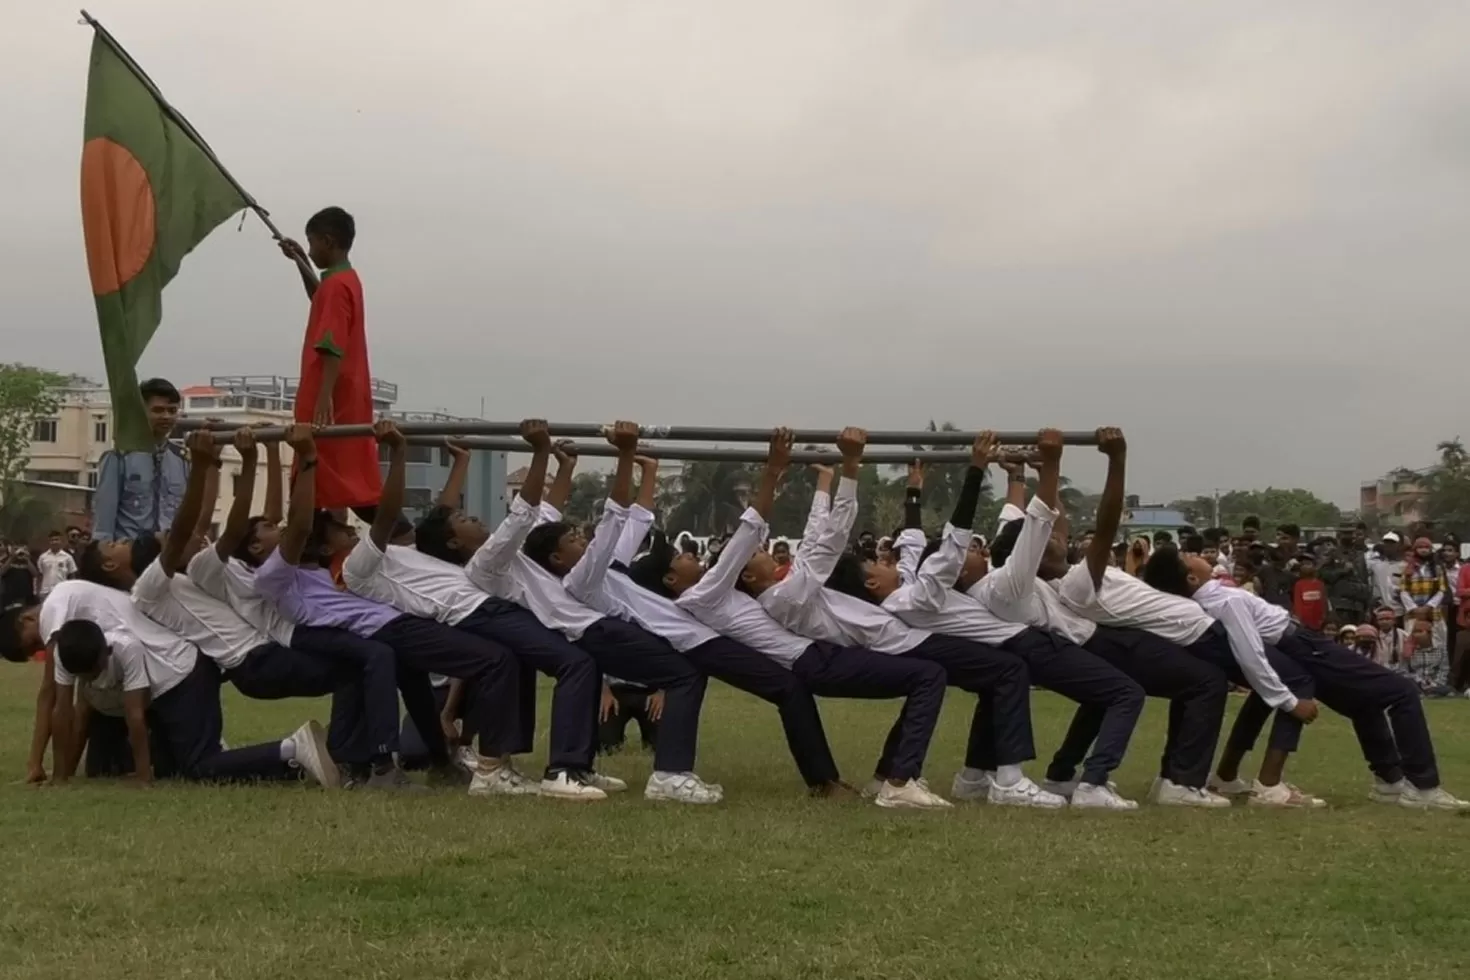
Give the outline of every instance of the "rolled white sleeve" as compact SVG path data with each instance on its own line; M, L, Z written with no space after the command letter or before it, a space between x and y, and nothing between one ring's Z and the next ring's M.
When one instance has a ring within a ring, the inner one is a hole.
M915 528L907 528L901 531L893 546L898 556L897 567L902 585L912 584L917 578L922 554L928 543L923 531Z
M1085 562L1073 566L1061 579L1058 586L1059 595L1065 603L1076 609L1089 609L1097 600L1098 594L1097 587Z
M1015 545L1004 566L993 570L983 580L998 602L1009 604L1021 603L1034 589L1039 566L1051 537L1052 531L1060 512L1033 496L1028 505L1024 523Z
M121 670L123 691L149 690L150 683L146 668L146 656L142 644L130 634L123 631L113 631L106 634L111 655L117 659Z
M948 592L953 589L962 571L973 534L970 530L947 524L938 548L918 567L915 584L907 586L914 608L932 612L942 611Z
M157 610L160 604L167 600L170 594L170 578L164 570L160 560L156 559L145 570L134 584L132 591L133 598L139 609L146 614Z
M514 562L517 554L532 530L538 523L539 509L529 504L518 495L512 502L508 514L486 541L471 557L466 567L466 572L473 580L477 575L491 578L508 573Z
M654 514L646 508L636 503L628 511L627 518L613 554L613 561L626 566L632 563L654 523Z
M204 547L191 559L186 568L186 574L204 593L221 602L229 603L230 599L227 581L227 572L223 561L213 547Z
M352 591L357 592L381 572L386 555L385 550L379 549L369 535L361 537L344 562L342 569L343 580Z

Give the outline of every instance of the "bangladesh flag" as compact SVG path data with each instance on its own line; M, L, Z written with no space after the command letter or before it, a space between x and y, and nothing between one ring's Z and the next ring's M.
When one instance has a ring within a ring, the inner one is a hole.
M81 171L81 203L86 252L113 409L116 448L124 452L151 449L152 439L138 387L136 365L162 320L162 290L175 276L184 257L218 225L253 202L233 183L191 126L164 101L157 88L106 32L94 23L96 32L91 50Z

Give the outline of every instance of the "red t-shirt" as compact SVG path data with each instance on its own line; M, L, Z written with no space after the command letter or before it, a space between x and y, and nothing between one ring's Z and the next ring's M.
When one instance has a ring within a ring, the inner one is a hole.
M1327 612L1327 604L1324 585L1318 578L1297 580L1293 590L1293 614L1302 624L1314 630L1321 630L1325 623Z
M295 421L312 423L322 382L325 357L336 356L341 361L331 399L334 424L371 424L374 417L362 287L358 274L349 266L325 271L312 300L302 352L299 387L294 412ZM376 505L382 492L377 445L371 437L346 439L322 439L318 444L318 465L316 469L316 506L322 510Z

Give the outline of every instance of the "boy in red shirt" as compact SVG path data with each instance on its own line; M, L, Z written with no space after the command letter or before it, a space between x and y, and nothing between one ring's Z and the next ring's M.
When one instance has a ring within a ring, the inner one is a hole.
M353 216L339 207L329 207L312 216L306 225L307 250L288 238L279 243L284 254L298 264L311 305L301 358L300 379L294 414L295 420L319 427L334 424L373 424L374 418L362 285L348 258L356 235ZM316 473L316 501L319 508L338 512L351 508L364 520L370 520L382 490L377 447L371 435L359 438L320 440ZM304 260L323 271L318 283Z
M1297 580L1293 588L1293 615L1302 625L1319 632L1323 629L1328 611L1325 585L1317 576L1315 562L1310 558L1299 559L1297 570Z

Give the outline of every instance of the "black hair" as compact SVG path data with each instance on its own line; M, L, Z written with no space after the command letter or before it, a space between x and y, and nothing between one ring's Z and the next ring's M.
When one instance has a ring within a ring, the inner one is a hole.
M48 537L64 537L63 532L59 530L54 530L49 532Z
M1242 520L1242 529L1253 529L1259 531L1261 526L1260 518L1253 515L1248 515Z
M330 511L318 510L313 517L313 523L303 550L303 558L314 564L323 565L330 563L332 556L327 549L327 534L334 529L342 528L351 530L349 526L333 517Z
M548 571L555 573L550 564L551 556L558 550L562 538L573 530L573 525L564 521L552 521L536 526L529 534L523 546L523 552L528 558Z
M1165 544L1172 544L1175 538L1167 530L1159 530L1154 533L1152 537L1153 544L1157 546Z
M266 518L262 516L253 516L248 519L245 532L232 556L250 567L258 567L261 562L251 553L250 549L254 543L257 530L261 524L266 523Z
M454 535L450 518L455 511L444 505L436 505L420 520L415 530L415 542L417 550L427 555L456 564L463 564L463 558L448 544Z
M76 676L87 676L97 672L108 651L108 643L100 627L94 622L78 619L64 622L55 633L56 656L62 668Z
M664 583L663 578L669 571L677 552L673 545L662 531L654 529L649 531L649 545L648 552L632 562L627 571L629 579L642 588L652 593L671 599L675 598L674 594Z
M1354 525L1354 529L1366 532L1368 529L1366 522L1359 521Z
M141 576L147 569L162 553L163 545L158 536L149 534L133 540L131 550L131 570L135 576Z
M1301 530L1299 526L1293 523L1285 523L1277 526L1277 532L1288 536L1298 540L1301 536Z
M825 583L827 587L841 593L871 602L877 601L866 585L866 574L864 570L864 560L851 552L840 555L832 572Z
M1198 553L1203 551L1205 542L1203 536L1191 533L1186 535L1181 535L1180 550L1189 553Z
M355 221L351 214L339 207L333 206L322 209L312 216L306 224L305 229L308 235L317 234L329 237L342 251L350 251L355 241Z
M29 608L36 608L19 602L6 607L0 614L0 658L10 662L25 663L35 651L22 649L20 622L22 616Z
M1018 518L1010 521L1005 524L990 545L990 560L993 567L999 568L1004 566L1015 546L1024 524L1024 518Z
M1167 546L1155 550L1145 564L1142 573L1142 579L1148 585L1162 592L1175 595L1184 596L1189 595L1187 570L1177 549Z
M1113 554L1120 560L1127 554L1129 546L1128 541L1116 542L1112 547Z
M1197 529L1194 526L1186 524L1179 529L1180 535L1192 535L1198 533Z
M150 399L161 398L172 404L177 405L181 403L181 395L177 388L170 382L162 378L152 378L142 382L139 387L141 396L145 403Z
M1217 546L1220 542L1225 533L1222 528L1211 527L1204 530L1201 535L1206 543Z

